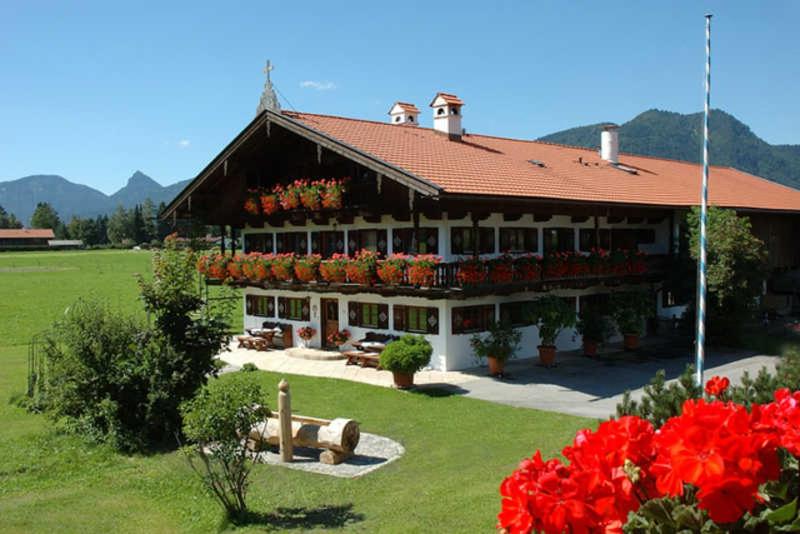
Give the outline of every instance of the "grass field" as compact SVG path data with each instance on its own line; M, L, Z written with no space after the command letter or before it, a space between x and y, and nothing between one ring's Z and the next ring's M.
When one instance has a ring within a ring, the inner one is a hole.
M389 436L403 443L408 453L398 461L360 479L344 480L276 467L255 466L249 498L255 522L236 529L240 532L272 531L441 532L492 532L499 501L496 488L522 457L540 447L545 455L556 454L580 427L593 423L585 419L496 405L466 398L408 393L342 381L292 376L293 407L300 413L324 417L347 416L360 420L363 431ZM150 253L128 251L0 254L0 477L0 532L212 532L231 529L218 506L202 489L180 455L174 452L144 456L122 456L105 447L87 444L81 438L55 432L45 416L27 413L9 401L25 389L27 343L33 334L49 325L76 298L93 294L126 311L141 313L134 274L149 272ZM258 375L272 393L281 376L260 371Z

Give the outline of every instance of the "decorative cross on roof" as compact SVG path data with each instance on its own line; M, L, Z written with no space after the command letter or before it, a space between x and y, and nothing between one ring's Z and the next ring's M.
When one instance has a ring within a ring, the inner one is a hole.
M271 76L270 74L274 67L270 60L267 61L263 71L266 75L266 79L263 92L261 96L259 104L257 108L257 114L262 113L265 109L269 109L273 111L280 111L280 106L271 81Z

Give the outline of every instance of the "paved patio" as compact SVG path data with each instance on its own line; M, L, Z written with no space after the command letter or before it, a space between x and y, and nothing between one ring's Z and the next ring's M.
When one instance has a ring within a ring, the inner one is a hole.
M634 354L618 351L613 347L599 359L586 358L577 352L559 353L556 368L543 368L535 358L518 359L507 362L506 371L509 377L502 379L489 378L485 366L459 372L421 371L415 375L415 383L421 388L440 388L465 396L519 407L532 408L603 419L614 413L617 404L626 390L631 390L635 399L641 396L642 389L659 369L665 369L668 379L674 379L680 375L690 360L690 351L665 344L650 344ZM289 349L293 356L282 350L262 352L235 348L235 343L230 351L219 355L235 369L249 362L261 369L275 372L350 380L390 388L393 382L391 372L345 364L343 360L306 359L297 357L297 349ZM712 351L706 356L706 376L723 375L738 383L745 370L754 376L763 366L773 369L779 357L731 350L718 352Z

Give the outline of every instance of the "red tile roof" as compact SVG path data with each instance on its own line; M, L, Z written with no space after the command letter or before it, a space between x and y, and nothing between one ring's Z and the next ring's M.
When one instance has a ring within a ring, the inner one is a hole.
M440 92L432 99L430 106L433 106L435 101L440 97L449 105L457 105L461 106L464 105L463 101L455 95L447 93Z
M0 239L52 239L55 237L52 229L0 229Z
M409 113L414 113L419 114L420 112L418 108L414 104L403 102L398 101L391 107L398 106L406 112Z
M404 128L386 123L307 113L284 112L285 116L435 184L450 194L482 195L665 206L690 206L699 204L701 167L697 164L676 160L621 154L619 164L636 170L636 175L602 161L596 150L539 142L470 134L464 135L460 141L453 141L429 128ZM709 182L709 203L719 206L756 209L800 211L800 191L755 176L729 167L711 166ZM544 166L535 165L531 160L541 162Z

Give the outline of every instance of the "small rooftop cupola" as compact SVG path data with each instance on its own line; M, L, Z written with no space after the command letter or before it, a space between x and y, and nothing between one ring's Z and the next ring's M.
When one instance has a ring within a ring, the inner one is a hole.
M276 112L280 112L280 106L272 84L270 74L274 67L268 59L263 72L266 74L266 79L264 87L257 109L257 114L262 113L266 108Z
M418 108L412 104L398 101L392 107L389 112L391 124L404 124L416 126L418 123L418 119L420 112Z
M615 124L607 124L602 127L601 136L601 142L600 153L601 159L612 164L618 164L619 148L619 133L618 135L619 126Z
M462 133L461 110L464 104L462 100L456 96L451 94L439 92L434 98L430 105L433 109L433 116L434 130L446 134L452 139L457 140L461 138Z

